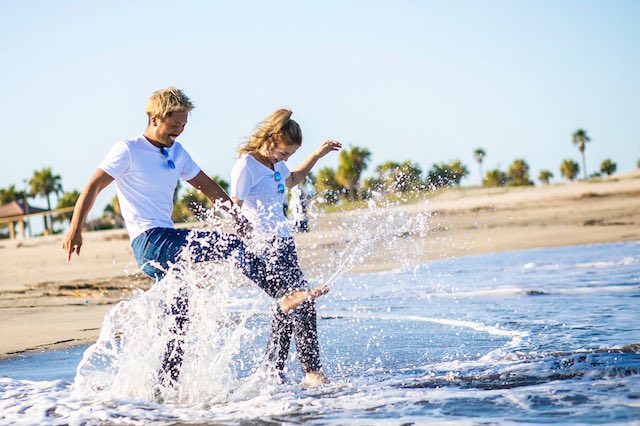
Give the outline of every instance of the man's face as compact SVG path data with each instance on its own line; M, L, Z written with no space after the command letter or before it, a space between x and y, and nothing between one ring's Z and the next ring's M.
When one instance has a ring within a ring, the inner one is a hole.
M151 123L154 135L155 141L167 147L171 147L178 137L183 132L188 120L188 112L179 112L181 111L171 113L163 119L156 117L151 117Z

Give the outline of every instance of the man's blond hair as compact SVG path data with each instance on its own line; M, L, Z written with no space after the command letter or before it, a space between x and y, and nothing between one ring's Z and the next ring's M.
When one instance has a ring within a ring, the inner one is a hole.
M173 112L190 112L194 107L194 106L190 99L180 90L174 87L170 86L153 93L146 104L145 111L149 117L155 116L161 119L165 118Z

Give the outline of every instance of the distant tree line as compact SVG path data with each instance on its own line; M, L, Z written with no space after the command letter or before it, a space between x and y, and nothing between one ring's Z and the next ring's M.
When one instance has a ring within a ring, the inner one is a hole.
M515 159L506 171L495 169L487 171L482 180L483 186L489 187L534 185L529 175L529 164L523 159ZM608 158L602 161L599 170L588 176L587 171L585 152L587 143L592 140L584 129L577 129L572 136L572 143L577 147L582 159L582 167L584 179L599 177L603 175L609 175L614 174L617 168L617 164ZM572 159L565 159L560 163L559 170L559 175L569 181L575 180L581 169L580 165ZM538 180L544 184L549 184L554 175L550 170L544 169L538 173ZM474 152L474 156L480 167L480 174L482 177L482 163L486 154L483 149L479 148ZM640 160L638 160L637 167L640 168Z
M419 164L407 160L403 162L387 161L377 166L373 176L361 181L362 172L368 167L371 154L367 148L353 146L340 151L338 168L325 167L319 170L314 179L315 189L327 203L336 203L343 199L350 200L367 199L373 193L420 191L458 185L469 173L467 166L459 160L431 164L431 168L424 174ZM530 172L530 166L524 158L516 158L505 171L498 168L489 170L483 174L483 163L487 155L486 149L478 148L473 151L473 156L478 165L483 187L528 186L534 185ZM584 129L578 129L572 136L572 142L578 149L582 158L582 169L587 180L585 151L586 144L592 140ZM564 159L559 165L559 175L569 181L575 180L581 169L579 164L571 159ZM614 174L618 165L610 159L605 159L601 164L598 172L591 173L590 178ZM538 179L542 184L549 184L555 175L549 170L544 169L539 172ZM637 165L640 169L640 159Z
M445 187L458 186L469 173L467 166L457 159L446 162L433 163L425 173L420 165L410 160L400 162L386 161L375 167L373 176L363 179L363 172L370 166L371 152L365 147L351 146L340 151L336 168L324 167L314 175L310 175L308 180L322 200L329 204L336 204L342 200L349 201L365 200L376 194L401 193L431 190ZM25 181L24 190L12 185L0 189L0 206L16 200L27 202L31 198L42 196L46 201L48 210L52 210L52 196L56 195L56 209L74 206L80 195L78 190L63 191L61 176L54 173L49 166L35 171L30 179ZM488 153L482 147L473 150L473 156L478 165L483 187L528 186L535 184L530 175L530 165L522 158L515 159L506 170L492 169L483 173L483 165ZM586 130L578 129L572 135L572 142L580 153L582 166L572 159L563 159L559 166L559 175L569 181L574 181L582 169L584 179L616 173L617 164L608 158L601 162L599 170L589 175L587 171L585 150L591 139ZM176 222L195 220L212 205L209 199L196 189L182 190L179 183L175 190L173 218ZM88 222L86 226L92 230L124 226L118 202L115 197L105 208L101 217ZM72 213L44 217L45 233L55 233L54 224L70 220ZM554 177L552 171L544 169L539 172L538 179L542 184L549 184ZM218 176L211 177L227 191L230 184ZM640 169L640 158L636 165Z
M394 192L401 193L459 185L462 179L469 174L467 167L459 160L454 160L449 162L435 163L425 174L419 164L408 160L402 162L386 161L376 167L373 177L362 179L362 175L369 165L371 153L368 149L356 146L351 146L342 150L339 155L337 168L325 167L319 170L311 179L316 191L323 201L329 204L334 204L342 200L353 201L367 199L377 192L382 193Z

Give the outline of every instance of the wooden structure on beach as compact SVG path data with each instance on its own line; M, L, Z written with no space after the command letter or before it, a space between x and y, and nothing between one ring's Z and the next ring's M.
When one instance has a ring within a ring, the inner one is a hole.
M73 211L73 207L53 210L52 211L32 206L29 204L21 200L15 200L0 207L0 226L7 224L9 228L9 236L12 240L16 238L15 226L17 222L19 226L19 232L23 239L27 237L25 228L25 223L30 219L34 217L42 216L44 221L46 215L57 215Z

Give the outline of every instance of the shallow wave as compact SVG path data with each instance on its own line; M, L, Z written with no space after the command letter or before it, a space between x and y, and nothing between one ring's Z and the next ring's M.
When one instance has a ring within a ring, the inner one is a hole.
M383 320L386 321L406 321L425 322L469 329L497 336L506 337L524 337L529 334L525 331L509 330L496 326L486 325L479 322L442 318L437 318L414 315L399 315L395 314L383 315L375 315L360 313L351 313L347 314L332 315L331 318L338 319L344 318L353 319Z
M570 288L552 287L543 289L535 289L511 286L473 290L464 290L442 291L424 294L419 294L418 297L429 299L430 298L470 298L493 297L528 296L544 296L556 294L590 294L623 293L636 293L640 292L640 286L635 284L621 285L583 286Z
M607 381L628 378L632 382L639 379L640 371L640 344L635 343L614 348L605 348L593 350L581 350L541 354L533 353L521 353L505 351L496 351L477 360L437 363L420 367L427 371L422 380L406 385L410 388L427 388L450 387L470 388L486 390L519 388L553 382L579 379L583 381Z
M617 268L621 266L628 266L640 264L640 258L628 256L618 260L589 262L581 262L570 264L555 263L545 264L540 264L533 262L525 263L522 267L523 270L532 271L551 271L569 268L588 269L598 269Z

